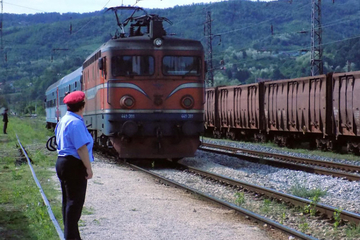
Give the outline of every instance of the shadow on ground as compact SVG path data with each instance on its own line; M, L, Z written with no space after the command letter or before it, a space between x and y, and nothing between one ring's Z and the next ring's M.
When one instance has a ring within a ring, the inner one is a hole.
M31 239L36 239L36 236L32 234L29 228L28 229L29 223L26 218L20 211L12 210L6 210L6 208L11 208L4 205L0 205L0 240L4 240Z

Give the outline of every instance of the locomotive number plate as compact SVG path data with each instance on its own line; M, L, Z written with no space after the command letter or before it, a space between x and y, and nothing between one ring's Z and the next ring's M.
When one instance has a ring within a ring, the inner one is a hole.
M184 119L191 119L195 116L192 114L181 114L181 118Z
M121 114L121 118L124 119L134 119L135 118L135 114Z

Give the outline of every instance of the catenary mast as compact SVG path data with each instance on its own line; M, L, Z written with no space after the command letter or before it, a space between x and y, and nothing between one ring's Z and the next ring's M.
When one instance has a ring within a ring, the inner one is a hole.
M322 50L322 38L321 17L321 0L312 0L311 26L311 75L314 76L323 74Z

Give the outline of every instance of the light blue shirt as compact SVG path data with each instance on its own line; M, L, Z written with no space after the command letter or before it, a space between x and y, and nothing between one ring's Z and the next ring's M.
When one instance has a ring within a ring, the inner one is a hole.
M82 117L72 112L67 111L55 128L55 131L57 147L58 156L66 156L71 155L79 159L81 159L77 152L78 149L84 145L86 145L89 154L90 162L94 162L94 158L92 153L93 143L93 139L87 129L85 125Z

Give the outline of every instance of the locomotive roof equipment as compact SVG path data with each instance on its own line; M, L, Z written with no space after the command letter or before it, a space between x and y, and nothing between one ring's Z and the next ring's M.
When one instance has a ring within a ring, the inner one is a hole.
M107 8L106 12L113 11L116 17L117 23L120 29L120 33L115 33L113 39L122 38L126 37L125 31L125 27L130 23L130 32L128 37L139 36L146 34L149 34L150 39L161 38L162 36L166 36L166 32L163 27L163 20L171 24L173 23L168 19L155 14L148 14L143 8L139 7L131 7L120 6L116 7ZM119 19L120 11L126 10L133 10L132 14L123 21ZM141 10L144 14L139 16L135 16L137 12L141 12Z

